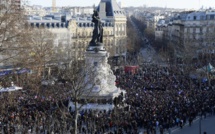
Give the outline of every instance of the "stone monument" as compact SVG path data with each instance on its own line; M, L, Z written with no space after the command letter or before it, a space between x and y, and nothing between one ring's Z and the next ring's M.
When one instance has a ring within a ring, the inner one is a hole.
M92 22L95 23L93 33L92 39L90 42L85 54L85 64L89 65L94 68L95 68L96 78L95 80L98 81L94 87L92 91L92 93L93 97L98 98L103 98L112 99L118 96L122 91L118 88L115 86L115 82L116 78L111 69L109 64L107 63L109 55L109 54L105 49L104 45L103 44L103 29L101 21L99 17L99 15L98 11L94 10L94 14L92 16Z
M125 91L120 89L115 86L115 82L116 78L111 69L109 64L107 63L108 61L109 54L106 50L103 44L103 29L101 21L99 17L98 11L94 10L94 14L92 16L92 22L95 23L93 33L92 39L89 44L86 50L85 55L85 64L89 65L89 67L94 69L94 74L95 72L94 79L94 83L89 83L89 86L93 86L91 91L82 94L81 99L92 99L96 100L96 104L90 104L90 106L85 105L82 109L112 109L113 107L113 103L109 103L108 107L102 103L101 106L98 102L104 102L105 99L108 102L113 101L114 98L119 96L120 95L125 93Z

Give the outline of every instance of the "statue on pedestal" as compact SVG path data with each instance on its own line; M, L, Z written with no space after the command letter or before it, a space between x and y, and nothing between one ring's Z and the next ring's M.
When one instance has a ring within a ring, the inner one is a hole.
M103 42L103 29L101 21L99 15L98 11L94 10L94 14L92 16L92 22L95 24L94 27L92 39L90 42L90 46L97 46Z

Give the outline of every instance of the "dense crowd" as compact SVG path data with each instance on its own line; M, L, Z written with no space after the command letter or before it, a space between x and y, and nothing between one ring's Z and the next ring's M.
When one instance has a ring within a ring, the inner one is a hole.
M215 114L215 93L213 87L208 87L207 82L201 82L201 87L199 81L191 79L182 71L184 70L179 67L170 66L166 67L161 67L154 65L146 65L139 68L139 69L135 74L129 73L125 73L123 69L118 69L114 72L117 78L116 83L119 88L126 90L125 101L115 103L115 108L109 111L81 110L78 122L78 129L79 133L98 134L108 133L119 134L125 133L130 134L136 134L140 131L143 131L148 134L154 134L158 130L161 134L165 131L171 131L171 128L176 127L183 127L187 122L191 125L193 120L198 116L206 117L206 116ZM7 93L1 94L1 105L0 123L1 129L5 134L10 133L46 133L48 134L53 133L55 134L74 133L74 113L65 108L68 104L68 100L70 99L69 90L62 88L58 94L54 94L46 89L45 90L42 95L40 95L30 90L23 90L9 94ZM211 85L215 85L213 82Z
M168 67L144 66L137 75L124 74L120 73L117 76L119 82L119 86L127 91L127 95L126 103L131 106L129 114L124 116L131 118L129 122L136 122L137 126L146 128L147 133L153 133L158 127L163 134L163 131L176 126L180 126L182 128L187 121L190 125L194 119L199 115L206 116L207 113L214 114L215 110L215 94L213 89L208 87L206 82L202 83L201 90L198 80L193 80L184 74L183 69L176 67Z
M0 133L2 130L4 134L19 133L25 134L30 133L37 133L35 134L42 133L63 133L71 130L70 126L72 126L70 118L67 119L67 116L70 117L67 108L64 107L68 105L68 101L70 98L67 90L61 87L61 92L57 95L52 92L49 92L50 89L46 87L40 87L44 89L42 94L37 91L26 89L8 93L1 93L0 96L1 105L0 110L1 114L0 115ZM65 113L64 115L61 113Z

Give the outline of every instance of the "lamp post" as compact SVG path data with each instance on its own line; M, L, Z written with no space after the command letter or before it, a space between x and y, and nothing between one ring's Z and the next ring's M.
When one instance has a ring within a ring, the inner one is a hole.
M202 121L201 123L202 119L202 115L200 115L199 126L199 134L201 134L201 127Z
M169 57L167 60L169 67L170 67Z

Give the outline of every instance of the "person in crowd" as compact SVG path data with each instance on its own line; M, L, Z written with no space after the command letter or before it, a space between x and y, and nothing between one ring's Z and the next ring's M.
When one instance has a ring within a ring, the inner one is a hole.
M203 83L202 84L200 89L199 83L189 78L181 68L172 66L170 67L161 67L154 65L146 65L139 68L135 74L125 73L123 69L119 69L114 72L116 76L117 86L126 91L125 97L125 101L121 102L122 98L115 99L114 102L115 108L108 111L90 110L81 110L78 119L78 131L81 133L92 134L99 133L135 134L141 131L147 134L157 133L155 132L159 130L161 134L165 131L170 131L171 128L176 127L183 127L187 120L190 125L197 116L202 116L206 117L207 114L214 115L215 111L215 93L213 89L207 89L207 84ZM13 94L13 100L11 103L11 94L4 93L0 99L2 105L0 109L0 128L5 133L14 133L18 132L25 133L50 133L74 133L74 113L72 109L68 110L67 106L70 99L70 90L66 89L66 85L60 90L58 95L47 90L43 90L43 94L39 94L28 89L24 89ZM125 103L126 107L118 107L120 103Z

